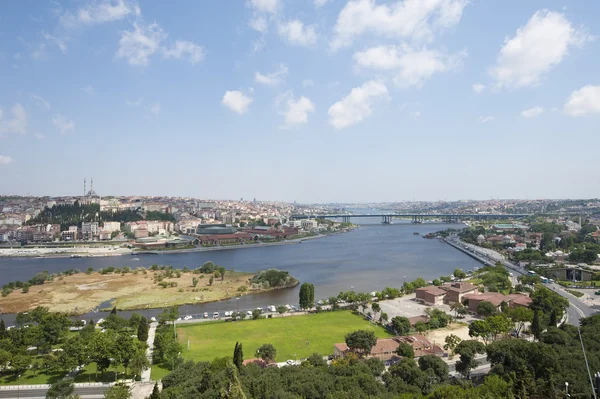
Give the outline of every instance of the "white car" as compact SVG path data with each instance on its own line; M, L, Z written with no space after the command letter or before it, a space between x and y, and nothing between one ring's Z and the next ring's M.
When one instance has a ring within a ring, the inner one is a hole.
M176 322L177 320L177 322L182 321L182 318L177 318Z
M213 315L213 319L218 319L219 317L219 312L214 312Z
M250 310L248 310L247 313L247 315L251 316L252 315L252 311Z
M289 365L293 365L296 363L292 360L288 360L285 362Z
M184 320L191 320L193 317L190 315L188 315L184 317Z
M150 321L152 322L156 322L157 320L155 317L151 317Z
M204 318L208 318L209 314L208 316L208 312L204 312L203 316Z
M224 313L225 317L230 317L232 313L231 311L227 311Z

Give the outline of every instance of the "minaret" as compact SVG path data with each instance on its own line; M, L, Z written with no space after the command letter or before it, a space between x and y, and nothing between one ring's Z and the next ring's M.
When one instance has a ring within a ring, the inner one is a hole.
M93 193L93 178L91 178L91 185L90 192Z
M85 197L86 193L86 178L84 178L84 188L83 197Z

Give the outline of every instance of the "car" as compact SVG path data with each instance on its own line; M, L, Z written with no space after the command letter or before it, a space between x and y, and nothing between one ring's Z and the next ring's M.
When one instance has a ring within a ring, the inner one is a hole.
M219 317L219 312L214 312L213 315L213 319L218 319Z
M178 322L182 321L182 319L181 317L177 318L176 322L177 321Z
M156 322L157 321L156 317L151 317L150 321L152 322Z
M292 360L288 360L285 362L289 365L294 365L295 363L296 362Z
M208 318L209 314L208 316L208 312L204 312L203 316L204 318Z
M184 317L184 320L191 320L193 317L190 315L188 315Z
M247 313L247 315L251 316L252 315L252 311L250 310L248 310Z
M600 295L600 290L599 290L595 292L595 295Z

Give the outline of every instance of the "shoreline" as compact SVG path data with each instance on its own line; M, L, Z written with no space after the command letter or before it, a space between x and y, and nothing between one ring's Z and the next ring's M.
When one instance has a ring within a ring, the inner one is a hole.
M120 253L108 252L100 252L96 253L83 251L84 252L54 253L41 254L39 253L26 253L18 255L12 254L4 254L0 247L0 258L13 258L17 259L28 258L42 259L49 258L53 259L62 258L70 258L74 255L79 255L74 258L91 258L136 255L151 255L174 254L215 251L259 247L263 247L296 244L300 244L304 241L308 240L325 238L330 236L342 234L352 231L353 229L331 234L322 234L278 242L269 242L254 244L248 244L224 246L206 247L201 247L185 249L180 249L157 251L152 251L129 249ZM48 248L39 248L43 250ZM27 249L21 249L22 252Z

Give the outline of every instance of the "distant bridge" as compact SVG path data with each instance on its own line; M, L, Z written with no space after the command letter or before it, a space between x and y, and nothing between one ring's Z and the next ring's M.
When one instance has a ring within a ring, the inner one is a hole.
M382 224L391 224L393 218L412 218L412 223L422 223L427 218L434 218L441 219L447 223L457 222L463 219L510 219L525 218L533 215L530 214L435 214L413 213L405 213L401 214L342 214L320 215L294 215L290 216L290 220L313 219L342 219L342 222L349 223L351 218L369 218L382 217Z

